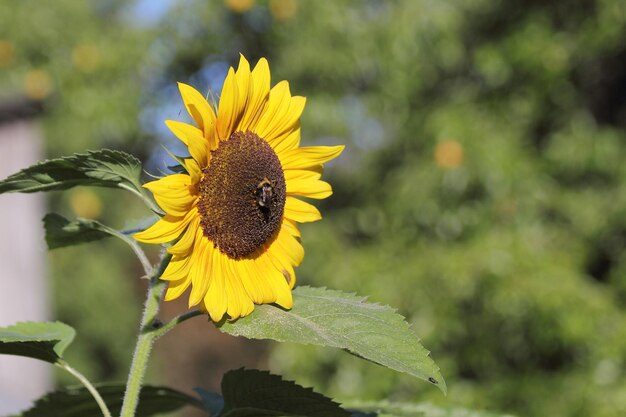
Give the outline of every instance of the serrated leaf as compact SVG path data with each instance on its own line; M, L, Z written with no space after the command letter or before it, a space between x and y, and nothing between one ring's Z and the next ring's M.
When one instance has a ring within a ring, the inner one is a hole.
M52 363L54 363L62 359L63 352L75 337L75 331L72 327L60 322L22 322L11 326L0 328L0 354L6 354L22 356L43 360Z
M219 325L220 330L233 335L256 339L270 339L283 342L290 342L342 348L356 355L384 366L425 380L436 385L445 393L446 386L437 366L419 342L419 338L411 331L407 322L390 307L366 302L365 298L328 289L308 287L298 287L293 292L294 301L292 310L285 310L272 305L257 305L251 314L234 322L225 322Z
M473 410L457 407L442 407L428 404L397 403L384 401L385 402L366 402L349 404L351 408L359 409L353 412L353 417L363 415L363 413L373 413L371 417L512 417L511 415L479 410Z
M76 186L90 186L130 188L142 192L140 182L141 164L139 160L132 155L119 151L104 149L96 151L89 151L83 154L76 154L69 156L47 160L24 169L0 181L0 193L16 192L29 193L41 191L63 190Z
M102 414L99 407L87 389L81 386L61 389L47 394L36 401L32 408L14 417L82 417L101 416ZM188 405L202 408L199 400L181 392L164 387L143 386L140 393L138 409L135 414L136 417L146 417L174 411ZM113 415L119 415L125 391L125 386L120 384L97 384L96 388Z
M350 417L349 413L341 408L338 404L321 394L315 392L310 388L305 388L291 381L283 380L279 375L273 375L266 371L240 369L226 372L221 383L224 405L218 417L276 417L280 416L299 417Z
M45 238L49 249L54 249L103 239L112 236L118 236L120 232L104 225L98 221L80 218L73 222L55 213L49 213L43 219L45 231Z

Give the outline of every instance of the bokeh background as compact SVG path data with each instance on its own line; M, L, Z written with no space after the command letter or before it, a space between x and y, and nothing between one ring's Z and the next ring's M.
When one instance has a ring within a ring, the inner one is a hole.
M306 256L298 276L300 283L353 291L398 308L433 355L448 383L447 398L428 384L329 349L246 341L222 336L201 318L182 326L159 342L148 380L189 392L194 385L217 389L223 371L243 365L267 368L342 401L357 399L414 401L488 409L524 416L585 416L614 417L626 415L626 145L626 3L622 0L471 0L318 1L310 0L97 0L3 0L0 4L0 101L28 100L42 108L37 118L45 138L45 154L50 157L104 147L124 150L144 159L146 171L157 175L171 163L162 147L182 151L162 122L167 119L187 120L175 83L181 80L217 97L229 66L237 63L241 51L253 64L261 56L269 58L273 83L287 78L293 93L308 97L302 121L303 144L347 144L345 154L327 166L326 175L336 194L320 204L324 221L302 227ZM68 360L93 380L125 380L144 295L140 267L123 244L108 240L49 254L52 316L77 327L79 336L68 352ZM135 224L149 214L131 194L80 188L48 196L48 208L70 217L90 217L120 228ZM166 305L165 316L185 311L185 300ZM58 384L75 383L67 376L58 374Z

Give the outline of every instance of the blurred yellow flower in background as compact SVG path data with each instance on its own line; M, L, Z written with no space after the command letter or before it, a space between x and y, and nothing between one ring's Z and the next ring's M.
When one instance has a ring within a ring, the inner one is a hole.
M13 63L15 59L15 50L12 42L5 40L0 40L0 67L7 67Z
M23 86L24 94L29 98L35 100L43 100L49 96L53 88L53 83L49 74L43 70L38 69L29 71L25 75L23 81Z
M464 158L464 151L462 146L457 140L449 139L438 143L435 149L435 160L438 166L445 169L454 169L459 167L463 164Z
M287 20L295 16L297 9L297 4L296 0L270 0L269 6L272 16L277 20Z
M72 52L72 62L75 67L81 71L86 73L94 71L97 67L100 61L100 52L97 46L87 43L83 43L85 44L80 44L75 47Z
M238 13L242 13L246 12L251 9L254 5L256 1L254 0L225 0L226 6L234 12Z
M102 213L102 199L93 191L86 188L79 188L72 191L70 198L70 205L76 216L85 218L94 219L99 218Z

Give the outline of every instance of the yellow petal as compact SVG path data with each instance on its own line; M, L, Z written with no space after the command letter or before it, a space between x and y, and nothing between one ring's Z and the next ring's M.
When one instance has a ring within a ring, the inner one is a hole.
M212 130L216 119L214 111L206 100L195 88L183 83L178 83L179 90L184 103L189 113L195 121L199 129L206 133L208 131Z
M168 281L174 281L179 280L188 276L191 256L182 257L178 256L173 256L165 270L161 276L160 279Z
M296 149L292 149L282 153L277 154L280 160L283 169L306 169L310 167L322 164L335 158L342 152L345 147L346 146L341 145L337 146L321 146L301 147Z
M309 181L314 180L320 180L322 172L321 170L297 169L291 169L289 170L284 170L284 174L286 182L297 180Z
M260 135L266 139L277 152L283 151L289 149L288 145L292 144L292 140L287 143L282 143L288 138L291 133L300 128L300 118L304 108L306 101L305 97L295 96L283 101L284 112L277 111L275 117L268 126ZM271 100L271 92L270 97Z
M275 267L267 253L265 253L257 258L257 264L259 264L263 271L268 283L269 283L276 298L270 302L274 302L285 308L292 308L292 297L290 288L282 272Z
M167 214L147 229L141 232L134 234L133 237L137 240L144 243L164 243L169 242L177 238L183 231L194 217L198 216L197 208L194 205L184 217L178 217Z
M293 131L289 132L290 131L275 139L273 146L274 150L280 159L280 154L287 151L291 149L297 148L300 144L300 128L299 121Z
M195 136L202 137L202 131L196 127L185 123L173 120L166 120L165 123L167 127L171 130L174 135L186 145L188 145L190 136Z
M224 82L220 99L218 111L217 128L218 136L220 140L227 140L233 132L238 120L241 108L238 104L239 92L234 70L231 66Z
M292 124L287 125L282 129L267 136L268 141L276 153L278 155L291 149L297 148L300 144L300 119L296 119Z
M287 280L288 282L289 288L292 289L294 288L297 281L297 276L294 269L292 268L289 272L291 275L290 279ZM287 279L287 277L285 278Z
M196 161L192 158L186 158L183 163L187 171L191 178L191 184L198 184L201 179L202 175L201 169Z
M329 183L319 180L292 180L287 183L287 195L296 195L316 199L323 199L332 195L332 189Z
M298 228L297 223L289 219L283 217L283 221L282 226L283 227L287 230L288 230L291 235L298 238L301 238L301 234Z
M243 317L249 315L254 309L254 304L250 298L245 295L245 297L242 297L241 310L241 317Z
M184 216L190 209L198 196L191 193L195 190L191 185L191 179L189 175L183 174L172 174L155 181L152 181L142 185L152 192L155 199L158 204L165 212L174 216Z
M263 298L261 289L258 284L259 284L255 274L250 271L253 266L253 261L250 259L242 259L236 263L237 274L241 279L243 287L252 302L258 304L262 303Z
M296 275L293 266L288 263L283 263L285 260L279 257L274 254L268 254L268 255L276 267L282 274L290 289L294 288L296 281Z
M216 322L220 321L226 311L226 305L227 301L225 291L222 258L224 255L218 250L213 250L212 265L212 273L210 285L204 299L204 304L212 320Z
M244 112L247 105L248 94L251 86L251 78L250 67L248 62L242 54L240 54L240 59L238 67L235 76L238 87L238 105ZM242 130L240 129L234 129L237 130Z
M228 300L227 305L227 314L233 319L239 318L242 314L243 306L245 302L244 298L247 298L247 295L241 286L239 278L234 269L234 260L228 259L224 259L225 283L225 287Z
M321 215L318 209L310 204L291 196L287 196L284 211L284 216L290 220L300 222L300 223L316 221L321 219Z
M191 180L189 176L185 174L172 174L165 177L144 184L144 187L154 192L158 193L173 190L183 189L191 185Z
M276 297L271 286L267 281L266 275L264 271L260 269L260 266L256 259L243 259L240 263L242 282L247 293L253 302L257 304L270 303L274 301Z
M276 299L275 303L286 309L292 309L293 305L292 291L283 274L277 271L277 274L274 275L273 278L276 282Z
M201 167L205 167L208 163L209 142L205 139L201 130L188 124L171 120L167 120L165 123L172 132L182 141L187 145L189 152L192 157Z
M178 280L174 281L170 281L169 285L164 298L165 301L170 301L177 298L181 296L190 285L191 281L188 277Z
M261 117L254 129L255 133L269 141L269 137L267 135L288 112L291 97L289 89L289 85L287 81L281 81L270 90L268 100Z
M188 227L179 240L171 247L167 248L167 252L173 255L178 256L186 256L193 252L195 248L194 242L198 241L199 242L202 237L202 230L199 225L200 221L200 216L196 216L190 223Z
M270 72L268 63L265 58L261 58L258 62L251 74L251 85L248 91L247 104L239 126L241 131L253 130L259 119L266 104L270 89Z
M268 255L274 265L283 275L290 288L294 287L296 281L296 277L293 265L298 265L302 259L301 256L298 263L294 262L294 257L301 255L303 258L304 252L299 243L300 249L291 249L288 251L284 249L285 243L279 244L277 239L267 252ZM289 235L286 237L293 239L288 232L283 232Z
M294 269L293 266L287 265L285 270L282 271L286 281L290 289L294 288L297 281L297 277Z
M206 294L212 279L211 274L211 266L213 251L213 246L210 242L201 239L195 246L192 261L193 263L189 274L192 282L192 290L189 297L188 303L189 307L197 305L202 301Z
M290 264L296 266L300 265L304 257L304 250L300 242L293 237L289 233L285 228L281 228L278 237L272 246L273 252L286 256Z

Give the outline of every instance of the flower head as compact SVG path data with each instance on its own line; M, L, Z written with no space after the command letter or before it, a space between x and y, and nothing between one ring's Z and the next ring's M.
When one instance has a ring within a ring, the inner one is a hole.
M186 173L173 174L145 184L166 214L146 231L134 234L136 240L147 243L174 243L166 249L173 257L160 278L170 282L164 299L171 300L180 297L190 286L189 307L198 306L215 321L220 321L226 313L232 320L251 313L255 304L275 303L287 309L292 307L292 290L296 280L294 268L300 264L304 255L297 223L316 221L322 217L316 207L296 197L323 199L333 194L330 185L320 179L323 164L339 155L344 146L324 146L300 147L300 117L305 105L305 98L291 95L288 83L283 80L270 89L270 73L267 61L261 58L252 72L246 59L242 55L236 72L231 67L225 80L217 111L193 87L180 83L179 88L184 103L196 126L172 120L166 121L167 126L188 148L190 157L182 160Z

